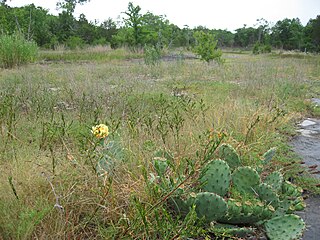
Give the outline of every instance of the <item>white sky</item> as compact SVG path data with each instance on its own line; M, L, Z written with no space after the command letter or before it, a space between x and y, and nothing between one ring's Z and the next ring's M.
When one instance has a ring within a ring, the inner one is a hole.
M243 27L244 23L248 26L253 26L258 18L263 18L270 22L274 23L285 18L294 18L298 17L304 26L311 18L315 19L317 15L320 15L320 0L225 0L132 0L134 5L140 5L142 14L149 11L157 15L166 15L168 20L172 23L182 27L187 24L190 28L201 25L213 29L226 29L231 31ZM127 10L127 6L130 1L126 0L93 0L76 8L75 15L76 16L83 12L88 20L93 21L96 19L100 22L102 22L110 17L116 21L120 14ZM57 0L12 0L7 2L11 6L21 6L33 3L38 6L48 9L50 13L57 15L56 4Z

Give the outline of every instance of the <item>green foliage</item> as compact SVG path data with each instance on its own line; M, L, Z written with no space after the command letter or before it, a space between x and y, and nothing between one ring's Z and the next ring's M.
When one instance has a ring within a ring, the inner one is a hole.
M253 45L254 43L258 41L258 30L252 27L247 28L245 24L244 27L237 29L234 37L235 45L241 47L246 48Z
M270 53L271 51L271 45L267 44L268 45L261 44L258 42L256 42L254 46L252 52L253 50L253 54L259 54Z
M280 21L278 21L272 29L271 39L272 39L273 44L277 46L286 50L300 49L298 50L300 50L303 45L303 27L299 19L300 18L295 18L291 19L285 18L284 20Z
M69 37L66 41L66 43L67 47L71 50L74 50L78 48L82 48L84 46L84 42L83 39L77 36L73 36Z
M190 30L188 26L181 28L169 22L164 15L156 15L150 12L143 14L141 12L141 7L130 2L127 9L124 13L126 16L120 24L110 18L99 25L95 22L91 22L87 20L84 14L80 15L79 19L75 19L74 12L77 5L86 3L89 0L58 0L57 7L63 11L57 16L49 14L47 10L32 4L21 7L9 7L4 0L0 5L0 32L10 34L17 32L21 33L29 40L34 40L39 46L47 48L53 48L55 44L66 44L70 37L76 37L80 38L87 44L94 45L98 42L103 43L109 42L113 48L125 46L130 46L130 48L136 50L146 45L158 45L161 49L164 47L185 47L189 49L198 42L194 34L200 31L215 37L208 46L202 46L202 50L198 50L198 55L205 61L217 60L220 61L219 52L216 47L212 49L215 40L217 41L216 46L223 47L239 47L244 48L253 47L254 53L257 54L271 51L271 48L281 48L289 50L294 49L317 52L320 48L319 34L320 18L311 19L305 27L302 26L299 19L285 19L277 22L273 28L270 28L269 23L263 19L258 19L255 27L244 27L237 29L234 34L227 30L215 29L209 29L200 25ZM56 40L59 42L52 41L52 39Z
M35 61L37 57L38 53L38 48L35 43L31 41L27 41L22 35L18 34L8 35L3 33L0 37L0 66L6 68L10 68Z
M159 64L160 60L161 60L161 56L160 49L156 47L152 46L145 46L144 49L144 61L146 65L151 65L153 66Z
M208 62L208 63L213 60L219 63L222 63L223 61L221 58L222 54L222 50L217 49L217 41L211 33L206 33L202 31L198 31L194 33L194 37L196 41L196 43L193 49L193 52L199 56L201 60Z
M132 42L129 42L129 45L136 47L140 45L138 44L141 44L141 30L142 20L142 16L140 12L141 11L141 7L139 5L135 6L134 6L132 2L129 2L128 6L128 10L124 13L127 15L127 19L124 19L124 21L128 27L132 29Z

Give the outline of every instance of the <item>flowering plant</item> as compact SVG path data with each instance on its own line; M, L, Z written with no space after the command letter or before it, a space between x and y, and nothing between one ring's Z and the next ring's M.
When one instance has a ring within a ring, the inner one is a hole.
M109 129L107 125L103 124L99 124L92 127L91 132L99 141L97 147L95 151L98 153L99 159L97 163L96 168L97 173L101 176L111 175L114 173L115 167L118 163L124 159L124 149L121 144L119 140L115 140L114 134L110 135Z
M91 131L96 137L100 139L105 138L109 135L109 131L108 126L107 126L104 124L98 124L100 125L93 126Z

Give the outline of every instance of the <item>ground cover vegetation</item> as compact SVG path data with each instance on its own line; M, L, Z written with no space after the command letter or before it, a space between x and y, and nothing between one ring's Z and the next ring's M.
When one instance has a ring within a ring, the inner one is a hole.
M293 212L305 208L301 190L320 194L319 183L308 170L301 167L301 160L292 151L287 142L295 134L294 125L302 116L319 116L319 109L305 99L319 97L320 56L302 53L288 53L254 54L250 51L219 51L219 38L203 28L195 34L187 28L188 40L183 48L170 48L170 42L156 35L153 43L146 43L139 7L129 4L126 14L127 25L121 31L125 41L113 49L108 46L101 46L72 49L40 50L37 59L27 60L33 63L9 67L2 65L0 72L0 216L0 236L4 239L175 239L193 238L197 239L232 238L267 235L270 239L291 239L300 236L306 224ZM76 4L83 2L70 0L58 3L70 18ZM34 45L35 39L25 37L22 43ZM5 38L10 44L17 38ZM199 61L191 51L206 62ZM7 7L3 0L2 6Z

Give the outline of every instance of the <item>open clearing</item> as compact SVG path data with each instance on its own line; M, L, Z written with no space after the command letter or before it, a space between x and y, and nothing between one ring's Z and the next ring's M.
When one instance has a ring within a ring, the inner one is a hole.
M155 171L151 160L154 152L159 149L170 150L174 155L174 165L183 170L187 161L193 162L195 170L199 170L197 153L203 149L203 142L208 132L225 133L224 141L237 149L246 165L255 165L265 151L273 147L278 148L274 161L275 168L282 169L286 178L294 177L295 182L307 190L319 193L319 181L309 176L308 171L302 171L299 158L287 143L296 133L294 127L296 122L307 117L319 118L320 112L308 99L320 97L320 56L284 54L261 55L225 53L226 64L220 65L213 63L207 64L188 57L159 62L152 66L145 65L139 54L126 54L109 51L94 54L89 60L76 61L67 53L43 53L43 58L50 56L60 58L56 61L44 61L10 70L0 69L0 216L0 235L5 239L85 239L117 238L154 239L170 239L184 232L186 227L175 223L165 224L158 220L167 214L160 209L143 218L144 207L154 206L164 195L150 191L147 180ZM96 165L100 157L95 149L97 141L90 131L92 126L101 123L108 125L111 137L120 142L128 154L126 159L116 165L111 181L109 176L97 176Z

